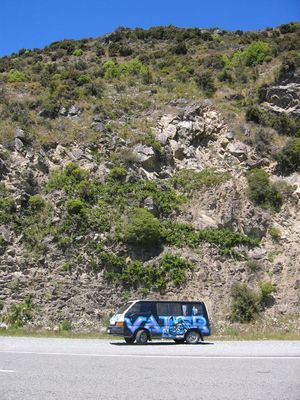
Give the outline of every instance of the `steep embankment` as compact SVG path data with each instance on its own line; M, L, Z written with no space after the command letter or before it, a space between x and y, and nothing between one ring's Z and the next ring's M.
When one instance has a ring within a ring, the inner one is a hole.
M26 324L52 328L63 321L78 328L94 328L105 324L108 315L129 298L144 297L205 300L216 323L228 316L237 321L250 321L260 312L272 316L293 314L299 311L300 208L299 199L299 139L294 138L299 127L299 60L291 49L292 38L299 36L298 24L291 24L291 32L281 32L288 28L252 33L233 33L222 31L200 31L160 28L168 37L156 37L158 31L136 31L124 30L98 40L56 43L43 51L23 51L18 55L1 59L1 82L0 213L0 318L5 324L19 326ZM187 34L184 47L178 44L174 47L174 35ZM277 70L276 80L268 71ZM203 98L208 95L215 97L214 101ZM241 81L240 73L248 76ZM261 78L259 90L255 87Z

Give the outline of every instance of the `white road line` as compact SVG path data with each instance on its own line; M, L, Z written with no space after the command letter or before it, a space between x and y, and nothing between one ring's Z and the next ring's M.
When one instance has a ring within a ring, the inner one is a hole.
M1 370L0 368L0 373L13 373L16 371L10 370Z
M300 356L217 356L177 355L155 355L133 354L100 354L78 353L73 353L51 352L30 352L4 351L0 351L0 353L11 354L17 354L38 355L42 355L69 356L92 357L100 357L115 358L119 357L124 358L149 358L184 359L300 359Z

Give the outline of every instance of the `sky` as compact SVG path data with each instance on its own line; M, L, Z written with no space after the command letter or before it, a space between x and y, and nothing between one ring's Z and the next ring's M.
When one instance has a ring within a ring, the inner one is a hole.
M146 28L159 25L173 25L181 27L198 27L202 28L217 27L229 30L254 30L277 26L284 23L300 20L300 0L170 0L30 0L0 0L0 56L8 55L22 48L30 48L43 47L55 41L66 39L77 39L100 36L110 32L120 26L135 28L139 27Z

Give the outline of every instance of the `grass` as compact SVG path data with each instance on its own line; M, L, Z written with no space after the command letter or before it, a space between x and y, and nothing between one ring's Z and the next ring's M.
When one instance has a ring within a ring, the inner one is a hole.
M112 336L102 333L95 331L85 332L63 331L52 331L40 329L28 328L21 328L17 329L10 328L6 329L0 329L0 336L19 337L23 337L46 338L55 338L78 339L108 339L112 337Z

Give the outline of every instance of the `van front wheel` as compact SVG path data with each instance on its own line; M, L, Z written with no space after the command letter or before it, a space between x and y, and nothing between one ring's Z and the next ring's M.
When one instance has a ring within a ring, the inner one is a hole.
M147 330L141 330L137 332L136 337L136 342L137 344L141 344L142 345L147 343L148 339L148 335L146 331Z
M195 331L189 331L186 335L185 339L187 344L197 344L199 342L200 336L199 332Z

